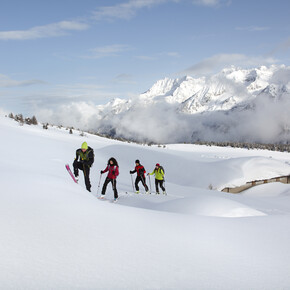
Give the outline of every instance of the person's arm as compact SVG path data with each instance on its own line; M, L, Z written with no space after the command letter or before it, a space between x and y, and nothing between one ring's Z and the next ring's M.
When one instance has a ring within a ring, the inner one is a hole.
M106 170L101 171L101 175L102 174L108 171L108 169L109 171L108 166L104 169Z
M92 165L94 162L94 155L93 150L91 150L88 155L88 159L90 160L86 161L86 165L91 166L92 166Z
M75 159L77 162L80 156L79 153L79 150L80 149L76 150L76 155Z
M150 173L147 174L149 175L151 175L155 174L155 169Z

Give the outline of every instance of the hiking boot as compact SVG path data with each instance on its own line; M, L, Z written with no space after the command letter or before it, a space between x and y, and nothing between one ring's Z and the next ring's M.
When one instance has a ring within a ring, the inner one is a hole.
M136 194L139 194L140 192L141 191L136 191Z

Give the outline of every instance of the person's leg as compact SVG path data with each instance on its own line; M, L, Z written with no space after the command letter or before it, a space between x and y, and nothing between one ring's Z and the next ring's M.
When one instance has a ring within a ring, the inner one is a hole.
M147 185L146 184L145 177L141 176L141 180L146 192L150 191L149 190Z
M75 177L78 177L79 173L79 169L82 170L82 164L79 162L75 160L74 159L73 165L74 173Z
M139 192L139 188L138 184L141 180L140 176L137 176L135 182L135 188L137 192Z
M116 179L112 179L112 186L114 193L114 198L117 199L118 198L118 194L116 186Z
M155 179L155 183L156 193L159 194L158 181L159 180Z
M89 174L90 176L90 168L87 166L83 165L83 169L85 182L86 188L89 191L91 191L91 186L90 179Z
M163 191L164 194L165 191L165 187L163 186L164 182L164 180L160 180L160 186Z
M110 179L108 178L106 178L103 185L101 195L105 195L106 190L107 186L110 181Z

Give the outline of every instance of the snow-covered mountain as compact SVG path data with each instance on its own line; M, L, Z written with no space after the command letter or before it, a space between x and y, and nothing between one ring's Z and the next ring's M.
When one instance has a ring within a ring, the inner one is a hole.
M288 83L278 85L272 79L276 72L283 70L289 70L284 66L272 66L268 68L264 66L256 69L243 70L233 67L222 70L220 73L208 78L203 77L199 78L195 78L188 76L178 79L172 79L166 78L158 81L146 92L140 95L135 102L147 105L160 102L165 102L171 104L176 104L180 111L185 113L192 114L206 112L223 110L224 111L229 110L241 104L245 104L254 100L258 95L262 94L274 97L278 97L285 93L289 93L289 88ZM132 102L125 101L120 99L115 99L106 105L99 108L105 108L116 114L130 109L130 105L137 105Z
M290 138L290 119L289 115L290 101L290 67L273 65L274 66L249 69L241 69L234 67L227 68L212 76L196 78L188 76L177 79L166 78L158 81L146 92L129 100L115 99L105 105L96 106L84 125L88 129L92 129L99 132L142 141L167 142L191 142L199 140L206 141L227 141L271 143L288 142Z

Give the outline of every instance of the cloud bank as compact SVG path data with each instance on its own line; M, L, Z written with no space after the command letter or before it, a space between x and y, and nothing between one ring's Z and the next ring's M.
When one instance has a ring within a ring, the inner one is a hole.
M12 79L5 75L1 74L0 75L0 87L6 88L11 87L18 87L29 86L39 84L45 84L45 82L40 80L20 80L22 81Z
M271 64L276 63L276 60L271 57L251 57L241 54L218 54L203 60L200 62L191 66L182 72L183 74L190 75L201 75L212 74L220 70L224 67L231 65L243 67L258 67L262 65L267 65Z
M158 82L147 92L137 97L126 100L116 99L105 105L99 106L82 102L59 107L56 111L41 111L38 115L40 119L63 125L92 131L142 142L169 143L192 142L201 141L232 142L283 143L290 142L290 117L289 113L290 103L290 68L273 66L269 69L265 68L249 70L227 69L218 74L205 79L190 79L186 78L174 80L165 80ZM191 110L183 111L184 105L191 103ZM183 99L184 90L187 90L187 98ZM203 112L202 107L208 108ZM194 84L189 89L190 84Z
M94 18L97 20L101 20L106 19L104 20L124 19L128 20L135 16L138 11L144 8L148 8L167 2L172 2L168 0L132 0L130 1L119 4L110 6L104 6L99 8L95 11L93 13Z
M70 31L80 31L85 30L89 28L88 24L82 22L74 21L60 21L62 22L53 23L42 26L38 26L25 30L4 31L0 31L0 40L27 40L43 38L54 37L62 36L66 34Z

